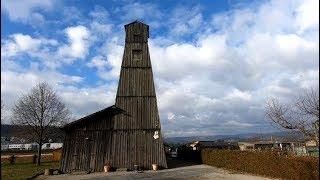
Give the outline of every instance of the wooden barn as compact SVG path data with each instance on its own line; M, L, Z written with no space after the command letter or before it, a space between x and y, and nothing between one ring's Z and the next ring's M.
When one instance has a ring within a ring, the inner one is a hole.
M161 128L158 110L151 63L148 46L149 30L149 26L138 21L125 25L126 38L118 88L116 98L115 105L102 110L82 118L74 122L67 124L63 129L66 133L63 149L61 163L61 169L63 172L80 171L102 171L105 164L109 164L114 168L124 168L133 169L135 164L144 169L152 169L152 164L156 164L163 168L167 168L166 160L161 132Z

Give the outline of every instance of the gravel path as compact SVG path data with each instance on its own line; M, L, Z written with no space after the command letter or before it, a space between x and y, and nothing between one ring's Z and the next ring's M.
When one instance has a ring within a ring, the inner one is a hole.
M79 175L72 175L68 174L60 175L46 176L41 176L36 179L58 180L62 179L73 180L83 179L106 180L111 180L144 179L164 179L168 180L185 179L194 179L198 180L203 179L208 180L212 179L217 180L227 179L236 180L266 180L271 178L268 178L257 176L245 174L234 173L224 170L210 166L201 164L203 165L194 165L190 166L167 169L156 171L145 171L141 173L122 171L113 172L109 173L95 173Z

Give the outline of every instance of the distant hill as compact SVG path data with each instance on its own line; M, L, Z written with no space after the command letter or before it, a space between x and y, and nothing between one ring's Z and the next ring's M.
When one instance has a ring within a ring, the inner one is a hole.
M287 132L281 131L283 132L275 132L262 134L258 133L249 133L233 135L226 135L206 136L201 136L181 137L169 137L164 139L165 142L169 144L182 144L194 141L215 141L219 140L230 141L237 141L258 140L272 140L270 139L277 140L289 140L287 141L303 140L303 136L301 133L297 132Z
M9 138L14 137L18 137L22 139L24 139L25 138L23 134L23 129L29 128L26 126L21 126L6 124L1 124L1 137L7 137ZM49 132L49 139L51 139L55 142L63 142L64 132L57 127L50 127ZM33 140L26 140L28 142Z
M5 124L1 124L1 137L9 137L12 135L9 133L13 131L11 130L15 127L13 125Z
M286 132L282 131L280 132L275 132L262 134L258 133L249 133L233 135L227 135L205 136L201 136L179 137L169 137L164 139L165 143L172 144L184 144L190 142L199 140L202 141L215 141L219 140L230 141L237 141L258 140L269 140L272 138L275 140L302 140L303 138L302 134L297 132ZM14 135L14 130L18 126L6 124L1 124L1 137L13 137ZM63 132L56 127L52 127L51 131L54 132L58 132L58 134L56 133L52 133L52 137L49 137L52 139L57 142L63 142Z

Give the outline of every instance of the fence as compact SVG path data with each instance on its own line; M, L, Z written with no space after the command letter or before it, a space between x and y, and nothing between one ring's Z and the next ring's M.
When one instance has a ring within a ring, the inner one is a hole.
M1 163L12 163L10 164L19 163L36 163L37 155L35 154L16 153L14 154L6 155L2 155L1 158ZM41 155L41 162L45 162L60 161L61 155L61 150L57 150L50 153L46 153Z

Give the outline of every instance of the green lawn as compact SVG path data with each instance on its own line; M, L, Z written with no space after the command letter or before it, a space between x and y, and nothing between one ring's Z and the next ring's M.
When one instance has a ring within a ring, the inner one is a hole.
M50 168L57 169L59 168L59 162L44 162L39 166L34 165L36 164L28 163L8 164L7 163L3 164L2 162L1 167L1 179L7 180L10 179L25 179L34 175L38 173L44 172L45 167L46 168Z

